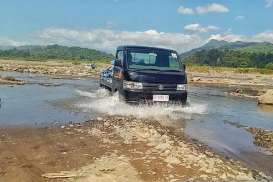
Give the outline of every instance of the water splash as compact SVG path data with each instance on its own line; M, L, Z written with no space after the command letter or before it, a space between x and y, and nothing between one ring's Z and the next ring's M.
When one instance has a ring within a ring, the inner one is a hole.
M118 95L110 95L106 89L100 89L95 92L89 92L78 90L77 91L78 94L85 97L89 97L91 99L87 102L84 102L77 104L77 107L82 109L86 112L94 111L97 112L109 115L113 115L132 116L139 118L150 118L158 120L171 119L177 120L178 119L190 119L193 114L207 114L207 106L202 104L192 103L188 106L183 107L179 105L164 105L160 104L150 105L131 105L124 102L120 101Z
M80 90L76 90L77 93L81 96L92 98L100 98L109 97L110 95L109 91L105 89L101 89L103 88L99 89L95 92L89 92Z

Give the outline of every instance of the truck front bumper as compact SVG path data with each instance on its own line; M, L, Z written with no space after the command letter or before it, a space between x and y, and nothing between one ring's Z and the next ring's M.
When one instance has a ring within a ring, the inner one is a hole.
M136 90L122 90L121 92L120 90L120 95L124 100L125 101L129 103L156 103L153 100L153 95L168 95L169 97L169 101L167 102L156 102L157 103L161 103L180 104L186 104L187 100L187 92L186 90L182 91L154 91Z

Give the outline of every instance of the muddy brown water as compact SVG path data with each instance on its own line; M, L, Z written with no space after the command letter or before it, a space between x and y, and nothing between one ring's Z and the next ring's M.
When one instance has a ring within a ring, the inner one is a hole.
M263 171L267 174L273 174L273 155L266 151L253 145L253 138L243 127L255 127L273 130L273 109L267 107L265 108L258 107L254 100L226 96L225 89L193 86L189 88L190 96L189 101L190 105L183 108L179 106L164 106L160 105L150 106L132 106L118 101L118 97L109 95L105 90L98 89L98 84L97 80L86 78L68 78L56 79L43 75L25 74L10 72L0 72L0 76L13 76L19 79L26 80L29 84L13 87L0 85L0 96L1 100L0 111L0 123L2 126L13 125L31 125L40 127L57 123L77 122L84 121L106 115L122 115L127 116L132 115L136 117L160 119L170 124L180 122L184 122L183 129L187 135L209 146L219 153L223 154L242 161L249 166ZM174 125L174 127L180 127L183 125Z

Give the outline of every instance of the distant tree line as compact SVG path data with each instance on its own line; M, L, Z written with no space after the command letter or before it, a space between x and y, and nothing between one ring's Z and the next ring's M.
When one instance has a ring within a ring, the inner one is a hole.
M113 55L102 52L97 50L85 48L75 47L71 47L56 45L51 45L47 46L26 46L18 47L7 50L0 50L0 58L19 58L33 60L43 60L52 59L71 60L85 60L89 61L102 60L112 59Z
M197 52L190 56L185 58L184 61L188 64L194 64L203 65L214 66L235 67L240 67L244 68L249 67L273 69L273 52L249 52L240 50L232 49L211 49L209 50L202 50Z

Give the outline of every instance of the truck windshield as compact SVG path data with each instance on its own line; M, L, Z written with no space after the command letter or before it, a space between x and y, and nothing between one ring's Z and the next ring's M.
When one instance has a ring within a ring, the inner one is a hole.
M177 53L165 50L129 50L127 53L127 60L128 68L131 69L147 69L167 71L180 71L182 70L182 66L180 61L179 60Z

